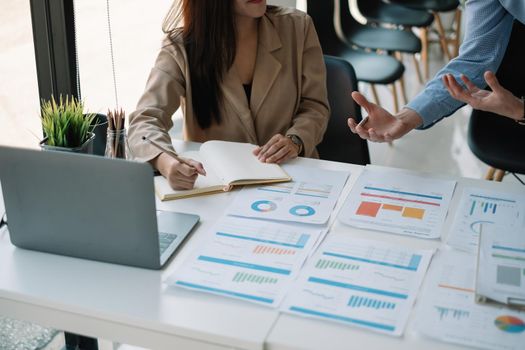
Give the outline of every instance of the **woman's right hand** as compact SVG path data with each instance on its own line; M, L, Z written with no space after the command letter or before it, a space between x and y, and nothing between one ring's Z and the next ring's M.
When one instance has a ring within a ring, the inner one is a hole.
M175 190L188 190L193 188L198 175L206 175L205 171L201 163L191 159L182 158L184 163L180 162L166 153L162 153L152 161L152 165L167 179L171 187Z

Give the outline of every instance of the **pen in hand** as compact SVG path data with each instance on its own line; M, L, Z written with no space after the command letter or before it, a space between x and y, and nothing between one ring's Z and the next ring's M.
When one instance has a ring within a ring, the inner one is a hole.
M205 172L204 168L200 167L200 169L196 167L185 159L181 157L175 152L171 150L165 148L160 145L154 141L144 136L143 135L142 140L149 143L164 153L168 155L176 160L180 163L184 164L195 170L198 174L205 176L206 176L206 172Z
M358 123L356 127L364 127L367 122L368 122L369 116L364 117L359 123Z

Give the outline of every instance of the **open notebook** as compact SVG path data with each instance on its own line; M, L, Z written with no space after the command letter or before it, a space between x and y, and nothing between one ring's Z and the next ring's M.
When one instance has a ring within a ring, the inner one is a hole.
M234 186L239 185L272 183L290 181L291 177L277 164L271 164L261 163L252 153L257 146L251 144L222 141L210 141L203 143L199 151L183 153L181 156L199 161L203 164L207 174L206 176L198 176L193 190L173 190L166 179L162 176L156 176L154 180L156 193L162 201L183 198L208 193L227 191Z

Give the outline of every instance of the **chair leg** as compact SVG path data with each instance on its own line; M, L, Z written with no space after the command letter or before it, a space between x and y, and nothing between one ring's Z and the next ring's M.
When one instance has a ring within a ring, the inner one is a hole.
M494 178L494 181L500 182L503 180L503 176L504 177L506 172L503 170L497 170Z
M412 56L415 69L418 79L419 83L422 84L423 84L423 80L420 69L418 60L417 59L415 54L413 55Z
M461 24L462 16L462 12L459 6L456 10L455 21L456 26L455 30L454 51L454 57L456 57L459 55L460 39Z
M420 37L422 43L421 58L422 61L424 66L424 74L425 80L429 80L429 70L428 49L428 29L426 26L425 28L421 28Z
M397 113L398 113L399 109L399 104L398 100L397 91L396 87L395 82L390 85L393 97L394 107L394 112Z
M401 94L403 101L403 105L406 105L408 102L406 92L405 84L404 79L404 75L399 79L400 91L401 89Z
M378 94L376 89L375 84L370 84L372 92L375 102L378 106L381 106Z
M445 30L440 18L439 13L438 13L434 11L432 12L436 21L438 32L439 38L443 52L449 61L452 58L448 48L448 43Z
M493 168L494 167L489 167L485 176L485 180L492 181L494 178L495 173L497 169Z

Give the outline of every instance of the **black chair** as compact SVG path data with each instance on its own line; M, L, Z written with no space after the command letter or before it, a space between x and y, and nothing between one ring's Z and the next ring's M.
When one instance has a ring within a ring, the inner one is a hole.
M501 181L506 171L513 173L525 174L525 153L523 145L525 138L525 126L520 125L510 119L490 113L477 110L473 110L470 118L468 130L468 143L471 150L479 159L491 167L486 176L486 180L492 180Z
M414 9L396 4L384 2L383 0L357 0L357 5L360 12L366 19L368 22L380 24L390 24L403 27L427 27L432 24L434 18L429 12L422 10Z
M492 167L485 176L487 180L501 181L506 172L525 174L525 151L523 146L525 138L525 126L521 125L510 119L490 113L477 110L473 110L470 120L468 131L468 143L473 153L482 161ZM525 96L525 68L523 64L525 57L525 47L522 42L525 37L525 25L515 21L507 49L504 57L496 75L501 85L509 90L516 96Z
M347 41L360 47L393 52L403 52L413 54L417 53L421 51L421 42L416 35L409 31L368 26L360 23L352 16L350 9L348 0L337 0L339 5L339 13L340 27L344 37Z
M370 159L367 141L350 132L347 126L347 120L351 115L358 122L362 120L360 107L351 98L350 93L357 90L357 81L353 67L346 61L340 58L324 55L327 74L327 83L328 97L331 108L331 113L329 123L322 142L317 147L321 159L356 164L365 165L370 163Z
M449 60L457 56L459 52L460 40L461 14L461 10L459 0L390 0L392 3L418 10L429 11L434 17L436 22L437 32L443 53ZM444 12L449 12L455 10L454 28L453 32L448 35L445 30L439 13ZM428 41L428 30L424 29L421 34L421 39L425 45ZM424 59L425 65L425 76L427 80L429 76L428 58ZM454 52L450 53L449 48L449 44L454 45Z
M421 59L426 64L428 57L428 46L426 33L427 29L433 22L434 18L432 14L426 11L414 9L399 5L385 2L382 0L357 0L357 5L360 13L369 23L377 25L392 25L397 27L409 29L413 27L420 28L421 32L420 38L422 43L421 52ZM412 55L419 82L423 84L423 79L419 68L419 64L415 55Z
M394 58L387 55L381 55L354 48L345 43L338 35L336 31L334 22L335 6L335 0L307 0L307 8L308 14L312 17L324 54L335 56L345 59L354 67L358 81L371 84L375 96L374 84L392 84L403 76L404 70L403 64Z
M399 54L398 58L401 60L401 53L407 53L412 55L421 52L422 44L418 37L410 31L367 26L360 23L354 18L351 12L348 0L337 0L336 28L340 28L340 33L346 42L364 48L375 50L381 50L386 52ZM392 91L394 98L394 108L397 113L399 107L396 90L394 84ZM399 81L404 102L407 103L406 94L403 77Z

